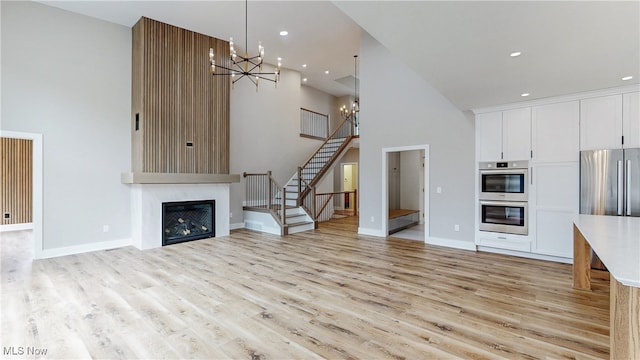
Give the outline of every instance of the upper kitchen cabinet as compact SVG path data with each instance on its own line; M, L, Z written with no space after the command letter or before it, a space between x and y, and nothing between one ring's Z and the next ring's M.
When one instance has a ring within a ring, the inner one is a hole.
M476 116L476 126L479 157L479 161L487 161L500 160L502 155L502 112L494 112L481 114Z
M580 105L579 101L572 101L539 106L532 107L532 160L537 163L575 162L579 160L579 147Z
M531 107L505 111L503 113L503 134L502 138L503 142L503 160L526 160L530 158L531 150Z
M613 95L602 97L592 98L581 100L580 131L580 150L586 150L607 149L622 148L623 122L622 109L623 95Z
M622 112L623 122L623 129L624 141L623 148L640 148L640 92L629 93L623 94L623 102L622 100L623 108Z
M478 142L479 161L522 160L526 160L530 158L531 146L531 107L526 108L479 114L476 117L477 140Z

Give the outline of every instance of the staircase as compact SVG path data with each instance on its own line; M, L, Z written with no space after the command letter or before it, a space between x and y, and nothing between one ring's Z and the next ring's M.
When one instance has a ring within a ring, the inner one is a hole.
M315 186L341 156L354 136L353 125L350 119L346 119L327 139L309 159L292 176L284 186L278 185L269 172L265 174L243 174L246 179L247 199L244 206L245 227L251 229L274 234L285 235L315 229L317 224L315 197Z

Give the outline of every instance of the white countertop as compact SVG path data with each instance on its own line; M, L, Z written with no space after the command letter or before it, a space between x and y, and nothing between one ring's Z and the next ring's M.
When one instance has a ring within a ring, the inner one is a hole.
M574 223L583 235L593 250L603 262L611 274L616 280L624 285L634 287L640 287L640 217L605 216L597 215L576 215Z

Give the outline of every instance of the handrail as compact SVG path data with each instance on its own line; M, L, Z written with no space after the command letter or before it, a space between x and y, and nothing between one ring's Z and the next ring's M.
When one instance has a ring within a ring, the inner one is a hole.
M327 114L323 114L319 112L315 111L302 107L300 107L300 109L308 112L313 113L318 115L327 116Z

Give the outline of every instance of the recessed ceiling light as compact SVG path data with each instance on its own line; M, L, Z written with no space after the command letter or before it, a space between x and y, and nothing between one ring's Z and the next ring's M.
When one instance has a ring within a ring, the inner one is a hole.
M280 61L283 59L280 57L278 57L277 60Z
M522 97L526 97L530 95L529 93L522 93L521 95Z
M305 68L307 67L307 64L303 64L302 67Z
M624 81L625 81L633 79L633 76L626 76L621 79Z
M308 79L307 78L303 78L302 80L303 82L307 82Z
M280 31L280 36L286 36L288 35L288 31L284 30Z
M325 70L324 74L325 72L325 74L329 74L329 70Z
M513 57L517 57L521 55L521 52L517 51L515 52L510 53L510 56Z

